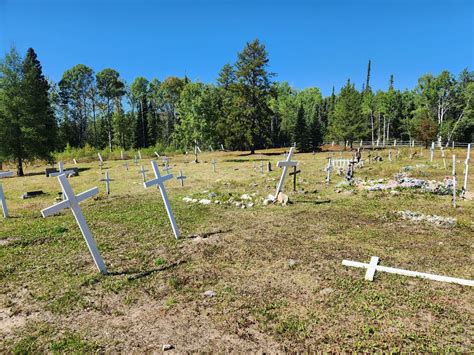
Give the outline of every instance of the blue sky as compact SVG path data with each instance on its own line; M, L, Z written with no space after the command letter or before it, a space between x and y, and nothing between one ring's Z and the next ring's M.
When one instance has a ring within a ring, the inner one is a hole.
M0 0L0 53L5 53L13 44L23 55L30 46L37 52L46 76L59 82L63 71L79 63L92 67L96 72L108 67L115 68L128 83L138 76L162 79L167 76L182 76L186 73L192 79L207 82L214 82L221 67L228 62L234 63L237 55L247 41L258 38L266 45L270 58L270 70L278 74L275 80L286 81L298 88L317 86L328 96L334 84L337 91L350 77L360 89L365 79L368 58L372 59L372 88L387 88L390 74L394 74L396 87L401 89L415 87L418 76L430 72L435 74L445 69L458 74L465 66L473 70L474 46L474 0L433 0L289 1L207 1L177 0L173 1L75 0Z

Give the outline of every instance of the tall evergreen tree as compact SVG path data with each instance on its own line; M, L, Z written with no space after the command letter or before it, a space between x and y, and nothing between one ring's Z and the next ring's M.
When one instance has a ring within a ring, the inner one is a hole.
M368 132L368 127L366 119L361 115L361 96L352 83L348 80L345 86L341 90L340 94L336 102L334 113L330 125L330 133L333 138L340 140L348 141L351 145L356 139L360 139L366 136Z
M366 80L365 87L363 91L363 92L371 90L370 83L371 64L371 61L369 58L367 70L367 75Z
M233 132L237 130L242 130L245 141L235 148L241 148L248 147L252 155L257 148L261 148L267 145L270 136L271 120L272 112L269 107L269 100L271 96L271 80L272 74L267 71L269 59L265 46L257 39L248 43L242 52L238 54L238 59L236 63L236 99L237 107L235 120L231 121Z
M149 143L148 134L149 134L148 127L148 102L147 98L148 94L148 82L145 78L141 77L137 77L133 82L131 86L131 93L137 106L137 111L135 127L134 144L134 148L143 148L148 147Z
M43 75L41 65L33 49L29 48L23 62L17 52L12 48L0 65L0 156L9 159L15 159L17 163L17 176L24 176L23 163L25 159L49 159L51 152L55 149L57 135L56 123L49 99L49 84Z
M309 151L310 147L309 136L308 128L306 123L305 114L303 103L300 104L298 111L294 128L293 137L296 146L300 152L305 152Z

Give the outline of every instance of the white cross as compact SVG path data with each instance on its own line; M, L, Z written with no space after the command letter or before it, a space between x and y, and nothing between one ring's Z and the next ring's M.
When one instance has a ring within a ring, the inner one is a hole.
M453 187L452 185L453 191L453 206L456 207L456 157L453 153L452 160L452 171Z
M261 160L260 169L261 174L265 173L264 172L264 164L263 160Z
M144 183L144 187L147 188L156 185L159 187L163 200L166 209L172 228L174 234L177 240L179 239L180 233L175 220L171 207L165 187L163 183L168 180L173 178L172 174L161 176L158 166L155 160L151 160L151 164L156 177L155 179L148 181Z
M124 160L124 157L123 150L121 150L121 160Z
M136 154L134 157L134 160L133 160L136 166L138 165L138 160Z
M435 148L435 144L433 141L430 149L430 162L433 162L434 152Z
M106 191L107 195L110 195L110 182L115 180L109 178L109 173L107 170L105 173L105 178L100 180L100 181L104 181L106 185Z
M142 151L138 151L138 156L140 161L142 159L141 152Z
M74 157L73 161L76 166L78 164L76 159Z
M172 169L171 168L168 164L166 164L163 169L166 173L170 173L168 172Z
M285 178L289 167L297 166L297 162L295 161L291 161L292 155L293 155L294 147L291 147L285 161L278 161L277 164L278 167L283 167L283 170L278 184L276 189L275 198L276 199L278 195L282 190L284 185Z
M221 150L224 151L225 150L223 144L221 144Z
M66 176L69 176L75 173L74 170L64 170L64 166L62 162L58 162L58 172L50 173L49 176L55 177L60 175L62 174L66 174Z
M214 152L213 151L213 148L211 144L209 146L210 151Z
M379 258L375 256L372 256L369 264L354 261L346 260L342 260L342 265L347 266L361 268L366 268L367 270L365 275L365 279L372 282L376 271L380 271L395 274L406 276L416 277L443 282L454 283L467 286L474 286L474 280L470 280L450 277L445 276L419 272L395 268L382 266L378 266Z
M66 176L64 174L57 177L66 198L62 201L41 211L42 216L46 217L57 213L63 209L70 208L83 235L96 266L102 274L107 274L107 270L102 258L98 250L90 230L87 224L84 216L79 206L79 202L95 195L98 193L98 188L96 187L79 194L76 196L73 191Z
M161 156L155 151L154 153L157 157L158 158Z
M100 153L98 153L99 162L102 163L103 163L103 161L102 157Z
M394 141L393 146L396 147L397 145L397 139L394 139Z
M391 163L392 160L392 154L391 150L389 150L388 159Z
M179 181L180 179L181 186L184 186L184 179L188 178L187 177L183 175L181 170L178 172L180 173L178 177L177 178Z
M2 208L3 214L5 218L8 218L9 214L8 215L8 210L3 190L2 184L0 184L0 202L2 206ZM13 172L9 171L5 171L7 172L0 172L0 178L8 177L13 175Z
M327 173L326 182L328 184L330 183L330 179L331 173L333 169L333 165L332 158L330 157L328 157L328 164L326 168Z
M141 170L139 170L139 174L142 174L143 182L146 182L146 172L149 170L145 170L143 164L141 167Z
M128 162L126 162L125 161L124 166L128 172Z
M162 160L164 165L168 165L169 161L169 158L165 156L162 158Z
M213 166L213 172L217 171L216 170L216 161L213 159L211 162L211 163Z

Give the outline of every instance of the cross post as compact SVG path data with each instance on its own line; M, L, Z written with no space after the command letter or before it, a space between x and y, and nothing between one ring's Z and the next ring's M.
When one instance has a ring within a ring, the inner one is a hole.
M1 183L0 186L0 202L2 206L2 209L4 218L8 218L9 216L8 210L4 193L3 188ZM13 172L9 171L5 171L7 172L0 172L0 178L9 177L13 175Z
M172 174L161 176L158 166L155 160L152 160L151 163L156 178L148 181L144 183L144 187L147 188L152 186L157 185L161 193L166 210L172 227L173 232L176 238L179 240L180 232L177 225L172 211L171 206L164 184L164 182L173 178Z
M276 189L275 198L276 199L278 195L282 190L284 185L284 183L288 169L288 167L297 165L297 161L291 161L292 156L294 151L294 147L291 147L285 161L278 161L277 164L278 167L283 167L283 170L278 184Z
M179 180L180 180L181 185L183 188L184 184L184 179L188 178L187 177L183 175L181 169L177 178Z
M59 182L65 195L65 199L62 201L41 211L43 218L57 213L63 209L70 208L74 216L84 238L98 270L103 274L107 274L107 269L99 252L81 209L78 203L98 193L97 187L88 190L76 196L73 191L65 174L57 176Z

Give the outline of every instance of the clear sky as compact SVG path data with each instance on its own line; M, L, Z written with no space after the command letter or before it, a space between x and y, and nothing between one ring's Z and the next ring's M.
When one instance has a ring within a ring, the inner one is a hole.
M313 86L319 87L325 95L329 95L334 84L337 91L350 77L360 89L365 79L368 58L372 60L372 88L387 88L390 74L394 74L396 88L413 88L419 76L429 72L436 74L445 69L458 74L465 66L474 71L474 0L380 0L290 1L162 0L150 1L98 0L0 0L0 53L5 53L13 44L23 55L30 46L37 52L46 75L55 81L59 81L64 70L81 63L92 67L96 72L108 67L115 68L129 84L136 76L162 79L167 76L187 76L194 80L214 82L221 67L228 62L235 63L236 55L248 41L258 38L267 46L270 59L270 70L278 74L275 80L286 81L298 88Z

